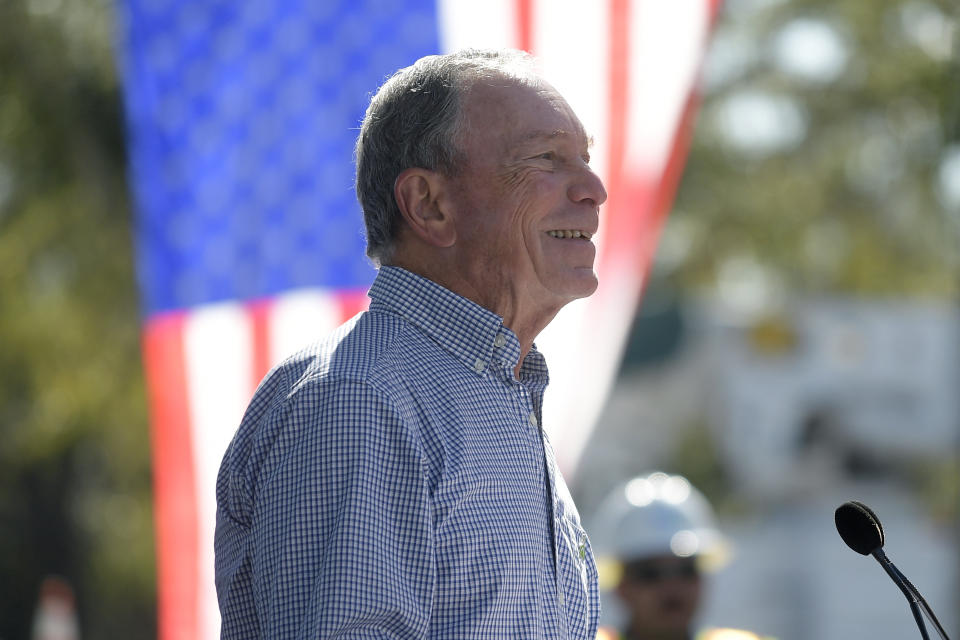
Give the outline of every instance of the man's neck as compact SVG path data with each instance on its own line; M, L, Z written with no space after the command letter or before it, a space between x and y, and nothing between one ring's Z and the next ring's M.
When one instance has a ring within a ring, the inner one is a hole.
M563 305L552 308L538 308L531 305L529 300L524 300L521 294L512 290L511 283L482 286L453 266L438 260L418 260L408 255L396 255L389 265L399 267L428 279L500 316L503 320L505 326L515 333L520 343L520 355L513 374L518 379L525 358L532 348L535 338L553 319Z

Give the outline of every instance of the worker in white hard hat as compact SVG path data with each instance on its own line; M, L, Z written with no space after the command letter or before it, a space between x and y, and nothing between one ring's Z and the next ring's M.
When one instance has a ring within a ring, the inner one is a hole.
M731 629L708 629L694 634L694 622L703 594L703 573L725 563L728 547L715 522L713 511L705 497L682 476L653 472L633 479L615 489L601 506L595 520L596 530L590 533L596 540L601 576L601 587L614 596L625 613L620 632L602 626L597 639L638 640L726 640L758 638L755 634Z

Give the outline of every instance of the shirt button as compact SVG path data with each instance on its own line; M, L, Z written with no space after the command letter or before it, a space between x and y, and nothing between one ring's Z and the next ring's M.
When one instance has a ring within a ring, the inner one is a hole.
M474 371L477 373L482 373L486 366L483 360L478 358L474 364Z
M562 590L558 590L558 602L562 607L565 603L565 599L563 591Z
M536 413L531 412L528 417L528 421L531 426L536 427L538 424L537 418L535 414Z
M498 334L495 338L494 343L495 347L499 348L504 346L506 343L506 337L502 334Z

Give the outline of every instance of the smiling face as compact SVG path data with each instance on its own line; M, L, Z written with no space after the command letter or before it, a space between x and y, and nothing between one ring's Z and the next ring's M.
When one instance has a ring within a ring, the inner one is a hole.
M508 319L516 316L521 324L545 325L564 304L595 292L598 282L594 271L595 247L591 239L597 230L599 206L607 197L600 179L589 167L589 140L582 125L564 99L550 86L534 79L527 83L514 79L498 78L479 81L466 95L462 113L463 129L458 143L465 161L462 170L448 181L451 211L456 225L458 263L472 291L465 294Z

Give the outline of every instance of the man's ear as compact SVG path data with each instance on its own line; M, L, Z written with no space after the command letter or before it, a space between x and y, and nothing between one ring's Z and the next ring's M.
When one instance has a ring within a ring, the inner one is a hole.
M449 247L456 241L456 233L452 217L440 204L443 185L442 177L436 172L420 168L409 168L400 173L395 182L394 195L400 211L412 232L423 241L435 247Z

